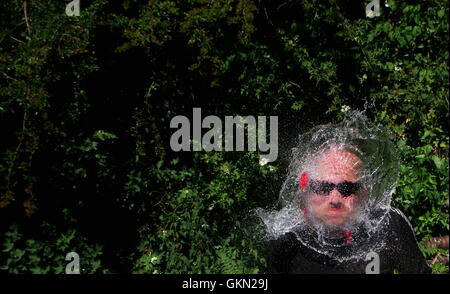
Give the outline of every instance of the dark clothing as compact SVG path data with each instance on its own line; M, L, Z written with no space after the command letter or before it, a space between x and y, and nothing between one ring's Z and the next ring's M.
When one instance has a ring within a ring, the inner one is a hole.
M275 240L269 241L268 248L268 273L311 274L366 274L366 268L372 259L365 260L364 256L371 251L378 253L381 274L392 274L396 269L399 273L407 274L431 273L431 269L427 265L425 259L418 246L415 235L409 222L403 214L397 209L392 208L386 217L385 224L374 234L366 234L362 231L353 235L350 242L345 236L340 240L334 240L334 242L340 242L339 246L333 246L334 254L324 255L298 241L296 233L292 232L287 233ZM364 253L363 258L355 259L347 259L343 258L358 250ZM371 248L379 248L368 252L361 251L362 246L367 246Z

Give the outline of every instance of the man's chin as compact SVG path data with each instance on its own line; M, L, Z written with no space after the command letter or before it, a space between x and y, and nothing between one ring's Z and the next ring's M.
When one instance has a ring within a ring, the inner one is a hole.
M323 220L326 224L333 226L338 226L346 222L347 221L347 217L343 215L333 214L328 214L327 216L326 214Z

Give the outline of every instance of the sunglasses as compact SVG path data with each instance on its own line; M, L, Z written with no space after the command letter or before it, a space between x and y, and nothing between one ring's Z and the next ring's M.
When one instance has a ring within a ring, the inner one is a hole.
M325 181L319 181L311 180L309 186L312 192L316 194L323 195L329 195L332 190L336 188L342 196L347 197L353 194L355 194L360 190L361 186L360 182L356 182L344 181L337 184Z

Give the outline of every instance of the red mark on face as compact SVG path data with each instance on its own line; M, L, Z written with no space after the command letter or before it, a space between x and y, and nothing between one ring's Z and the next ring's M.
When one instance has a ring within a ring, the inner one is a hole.
M303 172L300 177L300 188L305 188L307 186L308 180L308 174L305 172Z

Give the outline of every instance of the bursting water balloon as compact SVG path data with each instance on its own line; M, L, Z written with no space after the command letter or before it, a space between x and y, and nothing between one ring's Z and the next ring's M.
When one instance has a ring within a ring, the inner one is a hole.
M275 239L291 231L304 246L338 260L365 259L367 252L380 250L384 245L381 240L377 241L377 234L385 230L388 223L386 216L390 210L391 196L398 178L399 160L394 146L388 139L385 132L372 125L362 112L350 112L341 123L317 126L299 137L297 146L293 149L287 173L279 194L280 210L259 210L258 214L264 225L268 239Z

